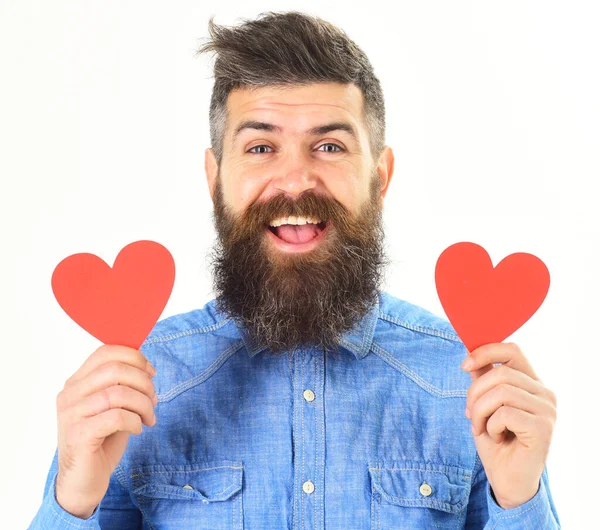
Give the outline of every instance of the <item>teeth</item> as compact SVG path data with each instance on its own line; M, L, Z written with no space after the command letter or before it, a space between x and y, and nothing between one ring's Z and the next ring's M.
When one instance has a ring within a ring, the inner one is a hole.
M284 224L301 225L308 224L318 224L322 221L317 218L311 217L292 216L288 217L284 217L273 220L270 224L270 226L275 227L280 226Z

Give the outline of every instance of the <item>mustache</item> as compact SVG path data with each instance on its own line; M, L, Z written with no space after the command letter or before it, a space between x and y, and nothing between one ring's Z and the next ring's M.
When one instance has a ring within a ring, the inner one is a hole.
M309 217L315 217L322 221L333 224L343 229L351 222L351 216L345 207L336 199L311 192L304 192L296 200L283 193L279 194L269 200L251 203L237 222L238 226L243 226L246 233L258 231L275 219L282 217L296 216Z

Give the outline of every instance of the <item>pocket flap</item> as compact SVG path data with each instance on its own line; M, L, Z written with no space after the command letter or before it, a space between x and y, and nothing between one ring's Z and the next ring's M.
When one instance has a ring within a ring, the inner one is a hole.
M198 464L176 465L160 464L141 466L132 471L132 494L153 498L170 499L196 499L205 502L224 501L242 489L243 467L242 462L232 461L215 461Z
M371 477L373 489L380 493L383 499L389 503L409 507L423 507L439 509L449 513L459 512L467 503L471 485L471 476L469 472L461 468L443 465L406 462L401 463L369 465L369 472Z

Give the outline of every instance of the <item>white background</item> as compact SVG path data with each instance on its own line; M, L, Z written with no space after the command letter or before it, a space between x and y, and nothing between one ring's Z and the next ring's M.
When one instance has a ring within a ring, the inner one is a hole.
M434 269L438 254L455 241L474 241L487 249L495 264L512 252L532 252L545 262L551 273L551 289L539 312L509 339L520 346L541 378L558 395L558 418L547 464L554 498L564 529L588 528L597 508L597 420L600 215L598 205L600 99L598 9L597 2L515 1L371 1L356 5L345 2L218 2L218 11L207 8L207 2L91 1L0 1L0 152L2 256L0 263L2 358L0 527L26 528L41 503L46 475L56 444L55 398L65 381L101 343L74 324L55 301L49 281L55 266L69 254L92 251L111 265L122 246L144 238L165 244L177 261L175 289L162 317L199 308L213 296L206 256L213 242L210 202L204 172L204 149L209 146L208 108L212 84L210 58L194 55L213 12L219 24L233 25L267 10L300 9L322 17L344 29L369 56L382 83L387 103L387 144L393 147L397 163L385 210L388 249L394 265L387 272L386 291L443 315L435 289Z

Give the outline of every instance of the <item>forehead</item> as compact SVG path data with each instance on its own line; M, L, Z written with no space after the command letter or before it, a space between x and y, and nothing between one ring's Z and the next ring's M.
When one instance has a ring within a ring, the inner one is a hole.
M308 85L272 86L233 89L227 99L228 117L228 133L234 130L240 122L251 117L263 119L281 124L287 132L300 132L316 121L334 118L342 119L352 122L357 128L362 125L363 97L361 90L355 84L327 83L316 83Z

